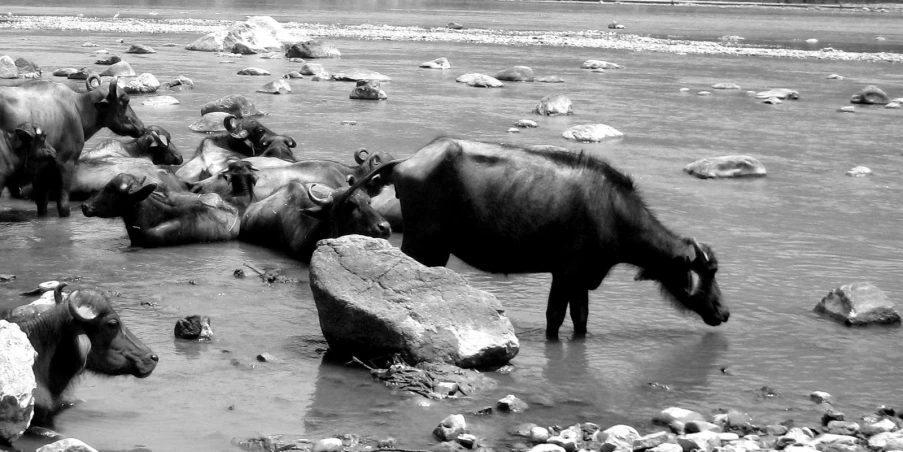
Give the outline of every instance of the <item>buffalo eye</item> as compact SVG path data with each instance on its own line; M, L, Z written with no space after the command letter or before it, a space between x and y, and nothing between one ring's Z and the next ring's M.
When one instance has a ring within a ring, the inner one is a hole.
M111 330L118 330L120 326L120 323L118 319L110 319L106 324L107 328Z

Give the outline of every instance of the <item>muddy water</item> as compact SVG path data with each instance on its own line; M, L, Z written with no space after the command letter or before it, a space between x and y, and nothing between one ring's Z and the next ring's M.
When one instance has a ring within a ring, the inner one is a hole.
M625 132L625 139L578 146L614 163L637 180L648 203L667 226L712 245L721 263L718 279L733 313L729 323L716 329L674 311L649 283L634 283L632 270L618 267L591 296L589 338L568 342L569 320L558 344L543 339L545 301L549 284L547 275L503 276L479 273L453 259L450 266L499 297L516 327L522 347L510 375L492 375L498 387L479 398L434 403L387 391L362 371L323 361L323 341L304 266L276 252L237 242L149 250L130 248L121 221L82 217L37 219L32 204L0 198L0 273L18 274L16 281L0 285L0 307L27 302L17 294L44 280L75 276L73 285L121 292L115 303L128 326L161 356L160 365L149 379L83 377L72 396L84 401L58 418L59 430L107 451L145 448L155 451L232 450L231 438L281 433L314 439L348 431L372 438L390 435L412 449L431 445L430 429L449 413L474 411L509 393L528 400L532 409L523 415L468 418L472 431L500 446L509 440L504 429L522 422L565 425L579 421L647 427L654 412L673 404L709 413L718 408L746 409L760 422L816 419L806 396L813 390L827 390L838 399L838 407L854 418L881 403L901 406L899 328L848 329L816 317L810 309L830 289L849 282L871 281L895 300L903 293L899 236L901 187L900 111L858 106L855 114L835 113L862 85L877 84L894 97L903 96L900 68L894 65L695 56L556 48L335 40L344 58L322 62L330 72L359 66L389 75L387 102L349 101L352 84L295 79L290 95L274 96L253 93L270 78L235 76L243 66L263 67L277 76L297 68L292 62L247 57L228 65L213 55L160 46L167 41L185 45L197 36L166 34L127 36L117 34L2 30L0 46L11 55L30 57L47 68L89 66L95 59L79 44L88 40L122 53L118 38L155 46L158 54L125 58L140 72L151 72L163 81L180 74L194 79L197 88L173 93L180 106L148 108L134 95L133 106L145 123L166 127L187 157L202 137L187 130L203 103L229 93L243 93L269 114L263 121L274 130L296 137L299 156L348 160L359 146L407 157L439 134L499 142L577 146L560 139L561 130L576 124L605 123ZM440 20L496 21L495 28L557 29L587 22L586 5L530 5L537 19L530 23L511 6L492 3L482 12L451 3ZM680 169L695 158L744 153L760 159L770 172L764 180L704 181L685 176ZM509 84L502 90L471 89L453 82L463 72L493 72L518 64L530 65L538 75L560 75L566 84ZM172 328L177 319L196 312L212 316L216 341L200 344L173 341ZM561 92L573 99L576 116L538 119L528 113L540 97ZM246 263L260 269L278 268L299 283L266 285L253 276L235 280L232 272ZM747 96L746 91L776 87L799 89L802 99L768 107ZM379 23L421 24L429 15L413 7L370 13ZM359 22L369 11L339 12L311 4L305 14L322 22ZM812 12L800 17L799 29L828 30L842 15ZM615 61L627 69L597 74L578 69L589 58ZM446 55L454 68L448 71L419 70L419 62ZM724 80L744 87L701 98L694 93ZM664 13L642 19L651 28L688 21ZM520 118L536 119L541 127L509 135L506 130ZM854 180L843 173L857 164L873 168L874 176ZM755 31L760 13L749 23L737 12L730 28ZM135 2L122 11L145 18L154 7ZM716 21L723 9L698 9L698 20ZM781 394L764 400L756 391L767 385ZM257 363L256 354L274 354L276 362ZM237 16L249 11L234 5L224 12ZM868 16L879 32L885 16ZM843 82L824 79L831 72L845 75ZM113 14L119 7L104 5L96 11ZM863 44L871 38L848 29ZM159 12L177 16L179 6ZM104 130L88 146L110 135ZM619 18L635 10L622 7Z

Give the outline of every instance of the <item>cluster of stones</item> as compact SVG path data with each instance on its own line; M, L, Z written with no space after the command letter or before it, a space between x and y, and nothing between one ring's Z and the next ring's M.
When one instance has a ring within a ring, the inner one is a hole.
M0 57L0 79L13 79L20 78L31 79L40 78L42 74L42 69L37 65L23 58L18 58L14 60L10 56L4 55Z

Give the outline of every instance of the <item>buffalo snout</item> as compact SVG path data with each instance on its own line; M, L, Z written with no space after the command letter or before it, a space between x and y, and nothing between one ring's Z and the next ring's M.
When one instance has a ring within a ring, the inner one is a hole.
M377 224L377 229L378 233L377 238L388 238L391 234L391 227L388 221L384 220Z

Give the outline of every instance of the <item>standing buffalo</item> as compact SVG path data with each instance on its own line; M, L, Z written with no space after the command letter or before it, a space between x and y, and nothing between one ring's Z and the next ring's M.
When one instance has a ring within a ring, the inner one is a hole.
M404 237L401 250L427 266L445 265L451 253L478 269L495 273L525 273L552 272L553 279L547 307L547 337L556 338L569 306L576 337L587 332L588 290L596 289L613 266L623 262L640 268L636 280L657 280L664 294L675 301L676 307L699 314L706 324L716 326L729 319L729 309L721 304L721 293L716 282L717 261L710 247L691 238L680 238L661 224L646 206L631 179L603 161L585 154L550 146L522 148L443 138L436 139L407 160L386 163L367 178L389 173L401 204Z
M106 375L131 375L143 379L151 374L160 359L126 328L104 294L90 289L72 291L66 299L60 294L64 283L55 289L56 306L31 319L18 323L27 336L38 355L33 366L37 387L35 394L35 411L32 426L52 427L54 414L66 407L62 396L77 376L85 370Z
M389 224L370 207L370 197L360 191L347 188L334 189L326 196L316 195L318 184L305 185L295 181L284 186L268 197L249 206L242 218L239 239L271 247L288 253L308 264L318 240L350 234L359 234L383 238L387 237L392 233Z
M84 151L80 158L80 162L87 159L95 159L108 156L121 157L143 158L148 159L155 165L181 165L183 161L181 154L172 142L170 133L160 126L148 126L139 138L131 140L117 140L113 139L105 140L90 150Z
M38 207L38 214L42 216L47 214L48 189L59 187L57 207L60 216L70 216L69 193L78 160L86 140L105 127L120 135L127 135L137 138L144 132L144 126L130 106L128 94L118 89L118 79L114 78L111 82L99 84L99 77L93 76L87 80L89 91L85 93L77 93L64 84L46 81L30 81L15 87L0 87L0 129L11 132L21 123L30 122L40 124L47 135L47 143L57 151L57 169L51 177L42 177L34 183L34 197Z
M99 192L81 205L84 216L107 218L122 217L132 246L155 247L235 239L238 235L240 224L240 213L236 208L223 202L220 196L215 194L198 195L187 193L155 192L157 184L145 185L134 176L127 174L118 174Z
M22 123L11 133L0 130L0 193L4 187L9 186L11 194L18 195L20 184L30 183L37 178L42 177L45 173L54 171L56 164L55 159L57 155L55 150L46 143L46 135L41 127L28 123Z

